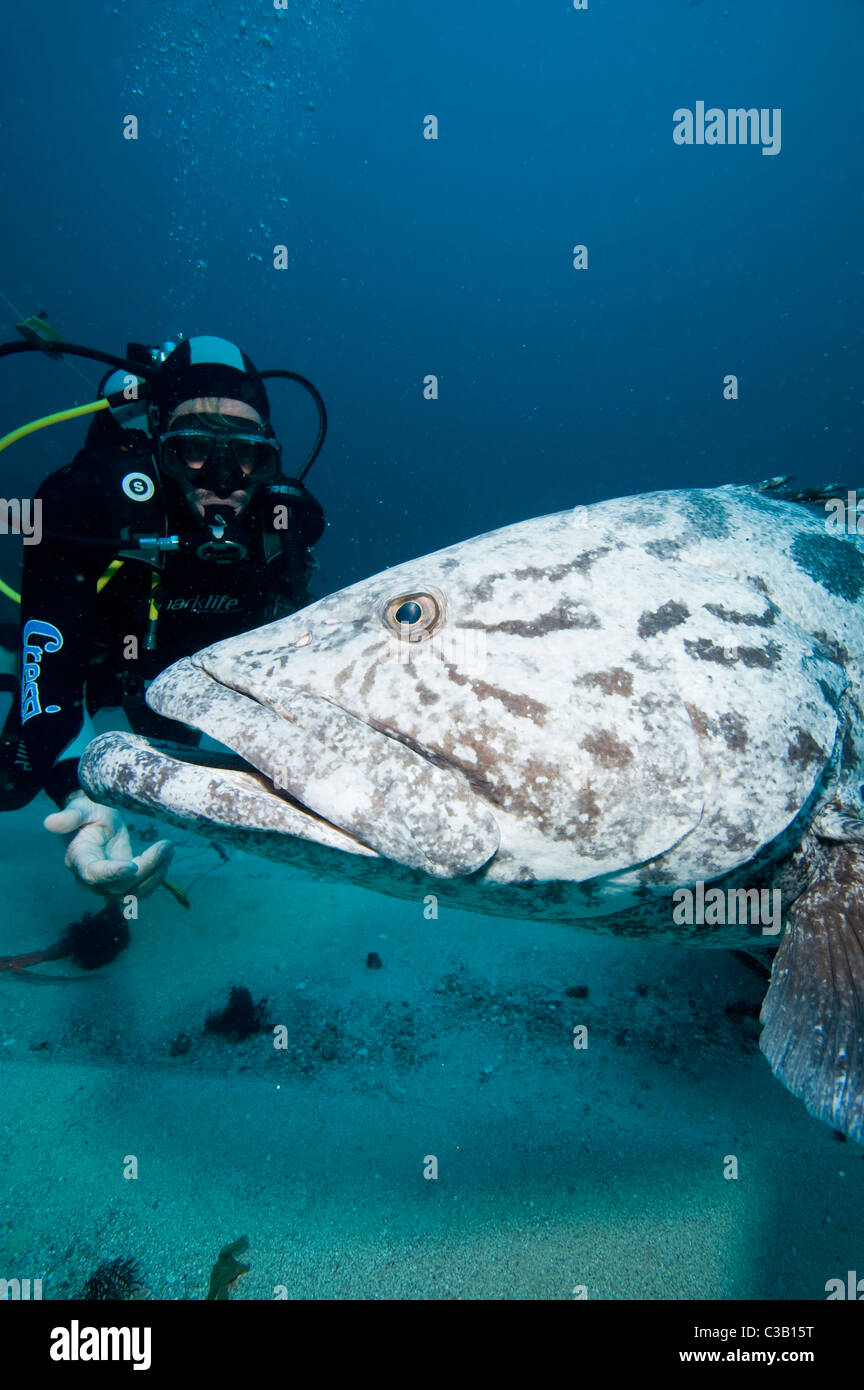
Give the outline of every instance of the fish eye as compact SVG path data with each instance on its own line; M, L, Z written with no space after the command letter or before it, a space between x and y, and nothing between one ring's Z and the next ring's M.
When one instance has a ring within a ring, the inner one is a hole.
M429 635L440 626L444 616L444 605L442 597L436 593L431 591L402 594L389 600L386 605L384 615L385 624L403 640L415 642Z

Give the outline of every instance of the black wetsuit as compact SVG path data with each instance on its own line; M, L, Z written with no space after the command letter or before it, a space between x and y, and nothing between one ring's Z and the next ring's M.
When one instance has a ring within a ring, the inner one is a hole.
M322 508L302 484L284 477L256 491L231 533L249 550L246 558L229 564L201 560L196 551L211 533L196 525L180 487L169 478L160 482L146 435L121 430L110 418L91 428L87 444L70 465L51 475L40 488L42 540L24 547L21 605L22 646L20 700L15 698L0 745L0 810L25 805L43 787L60 806L77 784L77 758L61 756L81 730L84 711L122 705L134 730L175 742L198 741L198 735L152 713L144 703L145 682L176 660L214 642L288 614L308 602L307 585L312 562L310 550L325 529ZM181 548L161 552L155 594L150 564L118 555L140 536L174 536L181 537ZM159 619L151 623L155 601Z

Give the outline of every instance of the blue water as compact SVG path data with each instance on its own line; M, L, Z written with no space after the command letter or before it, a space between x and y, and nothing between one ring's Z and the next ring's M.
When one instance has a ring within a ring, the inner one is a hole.
M801 0L623 0L576 11L564 0L310 1L282 12L262 3L59 0L49 6L14 7L4 18L4 79L0 93L0 290L23 315L43 307L68 339L121 353L126 343L211 332L240 342L260 368L287 367L311 377L326 398L331 433L308 481L328 515L317 583L322 594L404 559L509 522L620 494L796 474L805 482L860 482L862 8L851 0L824 9ZM767 1274L749 1233L765 1216L719 1214L704 1182L687 1221L707 1238L675 1226L681 1191L654 1188L660 1265L649 1229L616 1224L602 1176L578 1196L582 1219L606 1231L601 1275L561 1254L560 1278L543 1283L543 1259L509 1262L504 1242L498 1274L460 1266L449 1224L417 1217L443 1236L433 1264L411 1264L407 1227L342 1289L328 1280L336 1249L379 1239L359 1230L357 1174L327 1188L333 1247L314 1251L314 1279L295 1247L291 1296L565 1297L586 1278L603 1297L814 1297L855 1258L849 1211L862 1211L861 1151L850 1149L842 1180L839 1145L782 1091L755 1054L760 1101L741 1124L755 1135L762 1106L773 1103L802 1164L794 1214L766 1194L773 1216L762 1231L793 1263ZM111 1015L136 1017L135 1043L117 1055L99 1031L81 1034L74 1006L38 995L38 1028L56 1027L75 1066L118 1068L124 1079L209 1006L216 989L241 974L257 939L235 935L216 894L206 907L220 943L216 956L203 919L172 924L165 904L131 977L121 961L89 988ZM517 1145L520 1182L508 1181L497 1129L489 1223L519 1233L532 1201L525 1171L566 1210L575 1138L543 1124L545 1162L539 1177L520 1120L546 1063L532 1058L496 1118ZM43 941L72 915L57 854L31 810L15 818L14 858L5 844L3 872L16 906L3 939ZM0 362L0 432L94 394L67 366L31 356ZM755 146L678 146L672 139L674 109L706 106L782 109L782 150L774 157ZM200 1242L202 1275L221 1244L267 1218L232 1200L224 1227L171 1204L200 1153L178 1127L177 1170L164 1175L159 1196L184 1240ZM2 455L3 495L24 496L79 448L84 430L73 424L36 434ZM369 921L355 944L359 961L378 939L377 899L304 883L301 899L329 953L344 921ZM491 973L500 925L460 917L448 929L448 966ZM288 463L302 461L314 437L315 413L302 393L274 386L272 400ZM456 1152L500 1056L480 1049L454 1067L475 1086L454 1124L446 1093L432 1103ZM183 927L186 994L148 1021L148 980L161 975L160 949ZM91 1210L53 1193L51 1212L66 1245L100 1249ZM351 1148L356 1094L349 1079L318 1102ZM591 946L595 988L633 975L623 946ZM11 984L0 1001L11 1049L39 1045ZM121 1201L115 1252L146 1251L151 1229ZM398 1167L386 1169L389 1116L373 1134L395 1213L409 1209ZM37 1213L50 1176L40 1167L27 1227L50 1275L49 1235ZM251 921L261 926L291 880L268 867ZM626 1131L614 1148L627 1175L640 1168L640 1131ZM53 1296L68 1296L85 1272L59 1254ZM18 542L0 537L0 577L18 585ZM681 1138L652 1132L649 1150L662 1170ZM717 1121L696 1083L687 1098L694 1124ZM272 991L272 945L260 944L260 992ZM432 987L406 957L404 998ZM12 1145L10 1182L26 1187L27 1154ZM27 896L50 856L53 898ZM704 1152L717 1164L731 1142L722 1122ZM207 1052L201 1064L217 1091L228 1063ZM13 338L16 313L0 300L0 340ZM56 1140L64 1099L35 1128ZM181 1297L180 1288L149 1271L156 1297ZM508 924L509 985L518 977L519 950ZM335 1009L334 956L319 993ZM722 1042L697 1079L717 1073L725 1054ZM273 269L274 244L288 246L288 269ZM574 245L588 246L588 269L572 268ZM138 141L122 139L127 114L139 118ZM439 139L423 139L423 119L438 116ZM724 400L724 376L738 377L739 399ZM438 376L439 399L424 400L423 379ZM380 908L392 934L405 907ZM421 1158L435 1142L434 1125L415 1142ZM574 977L559 963L549 966L558 988ZM626 1199L643 1209L644 1193L634 1177ZM255 1297L283 1279L259 1274ZM62 1087L39 1083L47 1107ZM604 1172L596 1151L582 1172ZM77 363L92 387L99 368ZM662 967L675 993L671 952ZM387 1249L400 1275L388 1284ZM764 1168L774 1150L762 1133Z
M826 15L807 3L636 3L537 6L534 2L293 4L289 14L250 4L61 3L7 16L1 164L6 212L0 232L0 286L24 314L44 306L69 339L121 351L126 342L211 331L240 341L259 366L286 365L311 377L326 397L332 424L327 449L311 475L331 522L320 556L330 588L465 535L581 502L653 488L753 480L783 471L821 482L856 473L860 400L860 185L855 172L862 108L858 47L864 15L850 0ZM673 110L705 104L782 108L782 151L772 158L749 146L682 147L672 143ZM82 385L64 368L28 359L3 365L9 426L77 398ZM23 487L71 456L81 433L75 426L19 445L6 461L8 487ZM301 460L315 423L308 404L285 393L278 420ZM131 112L141 122L138 142L122 139L122 118ZM570 268L575 243L589 246L588 272ZM723 376L739 375L739 401L723 401ZM439 401L422 399L426 373L440 377ZM438 115L438 142L422 139L422 119ZM272 269L274 244L288 245L288 269ZM13 315L0 304L4 336L13 337Z

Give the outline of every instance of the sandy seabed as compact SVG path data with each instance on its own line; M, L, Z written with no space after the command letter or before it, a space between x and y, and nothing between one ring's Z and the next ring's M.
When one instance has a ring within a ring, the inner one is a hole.
M862 1148L839 1141L777 1083L757 1048L760 981L728 953L618 941L579 931L442 910L427 921L422 908L237 853L224 863L195 836L173 834L178 854L169 877L191 892L186 910L165 889L141 903L130 946L112 965L77 982L42 987L0 975L0 1278L42 1278L43 1299L72 1299L101 1261L131 1256L152 1299L203 1299L220 1248L246 1234L250 1269L232 1288L238 1299L570 1299L581 1285L590 1299L825 1299L825 1282L859 1265L864 1193ZM62 863L62 845L40 828L51 803L43 799L3 819L0 954L40 948L99 900L76 887ZM286 1029L287 1047L276 1050L272 1029L233 1043L203 1030L206 1014L223 1006L234 983L267 1000L266 1021ZM588 1027L588 1049L573 1048L573 1028ZM131 816L138 844L155 826ZM738 1160L738 1178L723 1177L729 1155Z

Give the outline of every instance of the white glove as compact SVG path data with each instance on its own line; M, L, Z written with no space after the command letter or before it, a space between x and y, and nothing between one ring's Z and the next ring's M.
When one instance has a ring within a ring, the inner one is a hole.
M173 856L173 848L168 841L161 840L151 845L139 856L133 856L127 827L117 811L90 800L82 790L70 796L63 810L47 816L43 826L51 832L71 836L64 861L80 884L108 898L122 897L130 893L140 897L148 896L160 885Z

